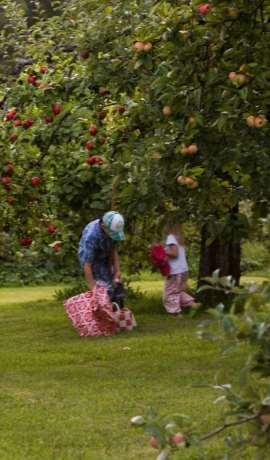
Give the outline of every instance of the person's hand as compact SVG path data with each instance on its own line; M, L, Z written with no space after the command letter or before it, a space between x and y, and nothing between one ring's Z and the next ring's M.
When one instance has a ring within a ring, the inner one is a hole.
M121 280L121 273L119 272L115 274L113 280L114 283L119 283Z

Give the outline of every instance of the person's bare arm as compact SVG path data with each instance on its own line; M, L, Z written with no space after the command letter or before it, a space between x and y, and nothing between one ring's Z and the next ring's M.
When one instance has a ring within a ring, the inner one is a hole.
M166 253L169 257L174 258L178 257L178 248L176 244L169 244L171 245L167 245L165 249Z
M95 286L95 281L93 277L92 269L92 265L90 263L86 262L83 267L84 271L85 278L90 290L92 290Z

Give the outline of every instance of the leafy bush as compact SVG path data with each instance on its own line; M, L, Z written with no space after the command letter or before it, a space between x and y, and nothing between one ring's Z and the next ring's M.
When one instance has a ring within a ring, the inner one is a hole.
M220 426L206 433L201 433L200 422L192 420L183 414L177 414L160 417L152 411L148 412L145 416L136 416L131 419L131 423L136 426L142 426L150 436L150 445L160 451L156 460L165 460L169 458L183 458L176 453L184 448L201 446L200 459L208 459L217 457L209 457L204 451L205 442L224 432L227 447L224 460L244 458L248 452L253 452L255 458L263 460L269 458L270 436L270 389L269 385L270 365L270 283L265 283L260 286L253 284L240 288L235 286L234 280L230 277L219 277L217 271L212 278L208 280L209 286L204 286L200 289L223 290L225 294L232 295L244 299L244 310L242 315L235 314L235 302L227 314L223 305L219 304L216 309L210 311L213 321L208 320L201 324L198 337L209 340L218 340L223 339L223 356L241 346L245 341L247 353L241 353L238 372L235 378L237 385L218 383L210 386L220 393L214 403L222 403L224 407L221 418ZM212 326L213 323L219 326L214 334Z
M264 243L259 241L245 241L242 246L242 253L241 268L243 272L247 272L261 270L265 271L265 270L270 268L270 256L269 251Z

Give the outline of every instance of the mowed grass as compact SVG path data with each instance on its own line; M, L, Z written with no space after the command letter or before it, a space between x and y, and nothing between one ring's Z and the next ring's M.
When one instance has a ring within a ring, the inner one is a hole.
M132 416L144 413L150 405L161 414L174 413L184 413L201 422L200 432L204 433L217 426L221 407L212 403L218 395L212 389L200 386L205 383L213 383L217 374L221 383L228 383L238 366L239 354L221 361L219 345L200 341L196 336L196 328L201 319L186 316L182 319L170 317L164 313L161 303L161 281L137 282L146 292L144 297L130 305L136 315L138 326L136 331L106 338L80 338L67 318L61 303L51 299L55 288L49 287L0 289L1 302L0 313L0 336L1 358L0 365L1 431L0 460L115 460L156 459L157 453L149 446L147 436L139 429L132 428L129 421ZM209 447L209 457L220 454L217 458L222 458L223 445L221 440L213 440ZM192 460L200 459L197 449L185 449L180 458Z

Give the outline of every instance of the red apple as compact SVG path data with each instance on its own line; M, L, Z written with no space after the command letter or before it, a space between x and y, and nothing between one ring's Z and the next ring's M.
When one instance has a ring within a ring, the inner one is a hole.
M8 188L9 187L11 182L11 178L8 176L2 176L1 181L2 185L6 188Z
M11 161L7 161L5 167L4 165L4 169L5 173L9 176L12 176L14 172L14 166L12 162Z
M30 118L28 119L27 119L22 122L22 126L26 129L30 128L34 123L34 120Z
M234 81L237 76L237 73L232 71L233 72L231 72L228 74L228 78L232 81Z
M185 446L186 440L185 436L180 432L179 432L170 437L170 441L171 445L175 446L176 445L181 445Z
M9 110L8 111L6 114L6 120L10 121L14 119L16 117L17 113L15 108L13 108Z
M18 127L22 125L22 123L20 119L18 118L17 118L12 121L12 122L14 126L14 127Z
M20 245L24 247L28 247L31 246L32 242L32 238L27 236L20 238Z
M48 115L44 117L44 120L46 124L48 124L53 123L54 119L53 116L50 116Z
M56 254L57 253L61 252L61 248L62 250L61 245L62 244L58 243L53 246L53 250Z
M33 176L31 179L31 184L34 186L39 186L41 183L41 178L37 176Z
M11 205L14 203L14 197L10 195L6 197L6 202Z
M39 70L40 70L40 73L45 74L49 72L49 68L46 66L41 66Z
M97 155L93 155L95 156L90 156L85 160L87 164L92 165L101 165L103 164L103 160L102 157L101 157Z
M10 140L13 142L15 142L17 140L18 136L16 133L12 133L10 136Z
M117 110L117 112L121 114L125 112L126 111L126 107L124 106L118 106L116 110Z
M159 444L157 438L154 436L152 436L149 441L150 446L155 449L158 449L159 448Z
M198 6L197 11L199 15L204 16L209 13L212 9L212 5L208 3L202 3L202 4Z
M27 82L32 85L35 86L36 86L37 80L37 76L34 74L29 74L27 77Z
M60 104L59 103L55 103L53 104L52 105L52 112L56 115L60 114L60 113L62 109Z
M93 126L90 126L88 131L89 131L90 134L94 136L96 135L98 130L96 125L91 125Z
M47 228L48 232L48 233L52 234L56 233L57 229L57 227L55 225L51 224L50 225L49 224Z
M91 150L95 149L94 148L94 143L90 140L88 140L85 144L85 148L90 151Z

